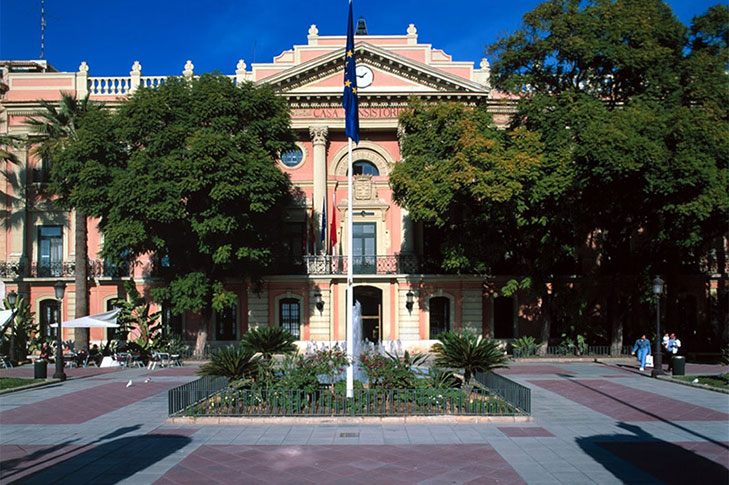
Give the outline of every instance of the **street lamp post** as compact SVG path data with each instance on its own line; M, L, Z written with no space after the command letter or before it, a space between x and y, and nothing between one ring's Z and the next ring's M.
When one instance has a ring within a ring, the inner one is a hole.
M16 335L15 320L15 308L17 300L17 294L15 290L11 290L7 296L7 300L10 307L11 312L11 335L9 353L9 359L12 364L17 365Z
M62 306L66 285L64 281L58 281L54 286L55 296L59 301L59 314L57 332L56 370L53 376L54 379L58 379L62 381L66 380L66 376L64 372L64 359L63 352L62 329Z
M664 289L664 281L658 275L653 281L653 292L656 297L656 320L657 330L655 347L654 366L651 376L656 377L664 374L662 368L662 350L661 348L662 342L660 322L661 321L660 314L660 299Z

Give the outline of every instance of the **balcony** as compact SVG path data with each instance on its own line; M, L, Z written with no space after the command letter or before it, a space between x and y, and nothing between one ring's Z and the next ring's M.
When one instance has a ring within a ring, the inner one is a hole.
M419 264L417 256L410 254L401 254L399 255L385 255L357 256L353 257L353 274L385 275L400 274L410 274L419 272ZM349 257L345 256L336 256L322 255L320 256L304 256L304 269L306 274L319 275L331 274L336 275L347 275Z
M21 262L0 262L0 278L12 279L25 276L32 278L54 278L71 277L75 276L75 262L66 262L43 263L33 262L27 275ZM130 269L128 265L120 268L104 261L98 260L88 260L88 277L128 277L130 274Z

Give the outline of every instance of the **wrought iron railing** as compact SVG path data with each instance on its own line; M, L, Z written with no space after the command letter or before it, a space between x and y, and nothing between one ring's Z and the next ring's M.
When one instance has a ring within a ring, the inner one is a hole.
M513 414L524 415L531 415L531 390L528 388L512 380L500 375L489 372L477 373L475 377L477 382L508 402L514 407L515 411Z
M507 416L526 415L525 411L494 393L476 388L468 399L460 389L407 389L397 390L355 389L352 398L346 398L344 391L321 390L310 392L302 390L238 390L228 389L203 397L212 387L203 388L192 393L179 387L169 391L170 401L170 415L183 415L201 417L247 416L407 416L461 415L484 416ZM182 410L180 403L184 401L193 403Z
M410 274L420 272L419 264L417 256L412 254L400 254L396 255L355 256L352 258L353 264L353 273L358 274ZM307 274L346 274L348 269L349 257L342 256L319 255L321 256L304 256L304 266Z
M63 261L65 262L41 263L35 262L31 263L29 270L26 275L25 267L22 262L0 262L0 278L17 278L26 276L34 278L67 277L75 276L75 262ZM130 275L130 265L117 266L105 261L89 259L87 273L89 277L125 277Z
M227 387L228 383L228 379L223 377L218 377L204 376L204 377L177 387L173 388L168 391L168 411L170 416L178 414L190 407L207 399Z
M546 357L573 356L607 356L612 355L611 350L611 346L589 346L585 349L581 350L577 347L555 346L548 346L545 354L539 354L539 348L525 349L513 349L513 358L537 357L542 356ZM628 346L623 346L620 351L620 355L630 355L632 347Z

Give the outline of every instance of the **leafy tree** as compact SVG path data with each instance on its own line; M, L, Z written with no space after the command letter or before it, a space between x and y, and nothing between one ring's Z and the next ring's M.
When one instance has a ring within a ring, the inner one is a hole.
M628 311L628 303L639 297L650 282L650 274L666 274L669 292L678 287L676 277L688 267L695 267L702 253L715 236L727 234L729 133L727 125L727 7L714 6L705 15L696 18L690 31L678 21L666 4L657 0L631 0L601 1L554 0L543 3L524 16L523 27L489 48L494 55L492 84L520 97L518 113L513 120L512 129L525 128L540 135L546 160L563 160L572 173L565 193L580 210L574 213L571 226L577 235L592 240L601 260L593 280L609 283L608 309L614 350L622 346L622 322Z
M476 373L490 371L494 369L507 367L507 357L501 349L496 341L486 339L461 330L460 332L444 332L438 336L439 342L433 345L431 350L435 355L435 365L439 367L462 369L464 373L462 387L464 392L469 396L474 386L473 379Z
M107 196L99 213L105 238L103 255L118 264L149 254L155 254L155 271L167 284L152 290L152 296L167 305L177 314L187 311L198 314L201 320L195 352L199 357L203 353L213 312L231 306L236 297L224 287L225 279L233 277L257 281L274 260L279 243L278 232L290 199L290 181L275 164L280 152L291 146L294 138L286 101L275 95L270 86L248 83L237 87L226 76L206 74L190 81L170 78L157 89L139 89L116 113L117 133L126 158L120 166L112 166Z
M32 130L29 142L34 145L33 152L42 158L53 160L51 172L51 191L59 196L56 202L66 209L75 209L74 226L75 273L75 318L89 315L89 306L87 228L87 211L83 208L88 198L92 199L105 185L98 175L104 172L101 168L109 162L105 158L114 152L109 149L109 133L100 128L109 116L99 104L91 102L88 95L81 100L68 93L62 93L59 103L41 100L41 109L26 121ZM75 336L79 346L88 346L89 329L75 329Z

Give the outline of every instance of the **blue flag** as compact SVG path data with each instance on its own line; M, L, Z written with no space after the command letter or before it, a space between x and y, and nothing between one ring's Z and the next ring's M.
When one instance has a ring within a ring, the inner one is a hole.
M359 143L359 126L356 67L354 47L353 15L352 12L352 1L350 0L349 5L349 14L347 30L347 37L345 53L345 70L344 79L343 106L345 113L345 133L347 137L352 139L355 143Z
M327 216L326 197L324 197L322 206L321 229L320 233L321 235L321 240L323 246L326 242Z

